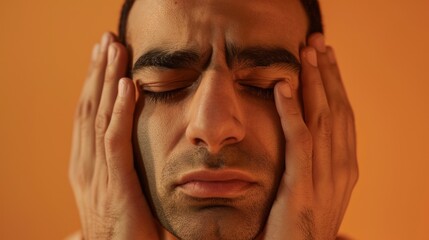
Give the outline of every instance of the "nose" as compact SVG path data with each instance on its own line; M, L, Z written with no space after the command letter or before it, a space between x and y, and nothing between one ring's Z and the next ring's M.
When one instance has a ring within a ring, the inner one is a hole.
M243 140L245 132L242 112L232 78L226 70L224 72L212 70L205 73L202 78L193 98L189 110L189 120L186 132L187 139L194 145L206 147L210 153L215 154L219 152L225 146L237 143Z

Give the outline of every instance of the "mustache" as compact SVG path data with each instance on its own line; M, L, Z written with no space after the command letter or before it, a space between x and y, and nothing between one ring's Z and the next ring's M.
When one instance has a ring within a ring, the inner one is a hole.
M183 152L177 155L173 155L171 159L170 159L172 163L177 164L179 163L189 165L193 167L204 167L212 169L216 169L228 166L233 167L231 166L240 165L240 162L245 161L250 161L254 158L254 154L250 154L249 151L244 151L241 147L237 146L229 146L224 148L219 152L217 154L213 154L208 151L207 148L201 146Z
M189 150L179 155L178 159L182 160L186 159L189 164L195 166L204 166L211 169L216 169L224 167L229 158L230 159L237 157L235 152L231 151L223 150L216 154L211 154L206 148L202 147L198 147L193 150Z
M269 169L274 173L274 164L267 153L259 151L254 151L250 149L245 149L241 146L237 145L223 147L217 154L213 154L208 151L207 148L201 146L186 150L178 154L174 154L170 157L162 170L162 176L161 178L163 182L167 181L168 182L179 177L179 175L191 170L205 168L214 170L224 168L235 168L255 172L261 169Z

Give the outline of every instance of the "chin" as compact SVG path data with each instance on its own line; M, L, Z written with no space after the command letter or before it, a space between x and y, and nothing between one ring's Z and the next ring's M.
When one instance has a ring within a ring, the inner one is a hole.
M193 203L188 205L176 206L156 212L161 213L158 217L163 226L178 239L185 240L231 240L247 240L256 239L262 230L270 209L265 206L272 206L267 204L271 201L267 200L263 201L264 204L256 204L253 202L241 203L236 203L233 201L222 199L206 199L197 204Z

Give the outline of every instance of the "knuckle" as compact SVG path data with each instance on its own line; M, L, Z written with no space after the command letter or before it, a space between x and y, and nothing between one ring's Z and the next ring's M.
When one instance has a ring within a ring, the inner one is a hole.
M349 162L349 159L342 159L341 161L336 164L336 169L344 176L348 177L350 175L351 165Z
M311 134L308 129L305 128L301 128L303 129L297 131L297 142L302 146L304 150L311 151L313 147L313 139Z
M301 111L295 106L291 106L293 107L288 108L287 112L286 110L287 116L288 117L301 117Z
M105 148L107 152L111 154L115 152L115 150L121 142L121 140L119 136L117 134L113 134L109 132L106 132L104 139Z
M78 189L82 189L89 185L91 181L91 177L83 171L79 171L75 169L69 169L69 181L73 189L77 190Z
M77 118L82 120L91 119L95 114L96 110L96 106L95 102L91 99L83 99L79 104L77 112Z
M120 101L119 99L117 102L118 103L115 108L114 108L112 112L113 114L114 115L119 116L127 113L127 112L123 105Z
M357 166L351 170L350 179L351 177L351 185L352 187L356 186L357 183L359 179L359 170Z
M97 58L93 63L93 69L92 67L93 72L91 73L95 73L95 72L104 70L106 68L105 64L106 66L106 62L104 58L105 57L97 57ZM98 54L105 54L105 52L101 52Z
M355 126L356 122L355 121L355 117L354 113L351 109L350 107L350 113L349 111L347 122L348 120L349 125L354 126Z
M340 103L342 104L333 104L331 108L332 109L332 113L335 117L336 118L342 121L350 122L354 122L354 116L353 112L351 108L348 104Z
M329 110L325 110L327 111L324 111L320 114L319 115L316 120L316 124L317 128L320 133L321 134L325 136L330 136L332 132L332 120L331 113Z
M117 98L115 104L114 108L113 109L112 114L117 116L121 116L125 114L126 115L130 114L132 112L130 107L127 104L126 100L125 100L121 98Z
M96 117L95 124L95 128L96 132L100 134L104 134L106 131L110 122L111 117L109 114L105 113L98 113Z
M359 172L357 166L356 167L352 164L345 161L338 165L337 171L338 179L341 181L337 182L341 185L341 188L348 188L353 189L354 187L357 183L359 178Z
M106 69L105 77L104 82L107 83L111 83L115 82L115 80L117 81L115 77L116 75L116 66L113 64L111 64L107 66Z

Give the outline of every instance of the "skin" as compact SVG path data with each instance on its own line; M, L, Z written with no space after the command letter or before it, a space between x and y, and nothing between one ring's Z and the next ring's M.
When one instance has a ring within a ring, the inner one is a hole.
M199 61L185 68L169 69L152 67L133 72L133 79L139 85L146 85L145 90L157 92L171 90L169 82L189 79L193 85L184 98L174 98L167 102L154 103L149 94L137 121L137 141L139 161L143 161L146 177L142 181L148 183L148 196L162 225L182 239L250 239L255 237L262 229L270 210L284 167L284 142L280 122L273 98L267 99L256 96L241 84L256 86L274 85L278 79L287 79L296 86L298 82L298 72L272 66L251 68L232 60L228 67L225 46L230 43L244 48L258 46L274 46L289 49L298 57L300 43L305 42L306 19L298 1L283 2L281 9L289 9L290 18L285 18L278 5L260 1L251 5L241 2L189 1L176 4L172 1L137 1L133 6L129 19L128 41L133 53L133 64L142 55L153 49L164 49L174 51L192 48L202 57ZM224 199L199 199L189 198L178 188L173 188L175 182L185 173L206 168L211 169L235 169L245 172L255 180L256 185L239 198L230 199L227 204ZM264 28L265 25L273 25L279 18L287 25L292 26L282 36L287 41L279 41L280 27ZM272 16L254 19L254 14L266 14ZM150 14L141 14L145 9L156 9ZM174 87L189 86L187 82ZM251 81L244 81L248 78L258 78ZM152 88L155 83L162 86ZM177 116L173 122L171 116Z
M94 49L93 58L76 113L69 175L79 208L82 225L82 234L85 239L174 239L170 232L182 239L280 239L335 239L358 175L353 114L343 86L332 48L325 46L323 34L315 34L306 39L307 21L303 10L298 1L253 1L245 4L240 1L190 1L175 3L171 1L137 1L130 14L127 38L131 49L130 53L108 32ZM240 198L197 201L186 197L179 189L172 187L179 177L189 171L202 168L219 169L238 169L251 175L257 183ZM241 47L272 46L286 49L301 61L301 73L288 69L272 66L244 68L239 62L227 61L227 44L233 44ZM140 56L152 49L163 47L170 51L192 48L202 56L199 62L185 69L159 69L153 67L134 72L133 79L124 78L128 59L135 63ZM184 86L168 84L176 75L190 80L192 85L183 97L172 98L171 102L155 102L146 91L164 91ZM259 87L274 87L272 98L263 98L246 88L247 84ZM134 159L139 165L140 182L134 167ZM212 205L219 206L215 210L205 208ZM153 9L150 14L143 14L145 9ZM249 82L242 79L257 79ZM152 85L159 82L167 84Z

